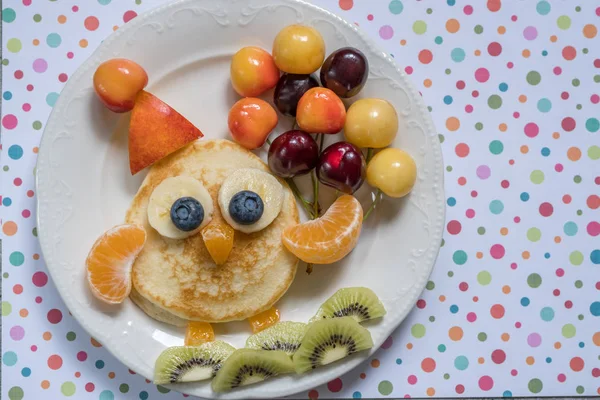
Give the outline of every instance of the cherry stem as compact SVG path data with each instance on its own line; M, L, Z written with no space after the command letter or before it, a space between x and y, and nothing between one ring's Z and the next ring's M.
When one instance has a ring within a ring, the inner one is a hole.
M320 139L319 152L321 153L323 150L324 143L324 139L325 135L324 134L320 134Z
M319 182L317 178L316 177L314 170L311 173L311 178L313 185L313 219L315 219L319 217L319 204L318 200L319 186Z
M363 218L363 222L367 220L367 219L376 207L377 203L380 201L382 197L382 193L380 189L377 189L372 203L370 207L367 211Z
M294 129L299 128L298 123L297 125L297 121L295 118L292 126L292 130L296 130Z
M314 219L314 216L312 208L312 204L313 203L307 200L302 196L300 191L295 182L292 178L287 178L286 181L290 187L294 195L300 202L307 213L311 219Z
M266 138L266 143L270 146L272 142L271 141L269 138Z
M367 150L366 163L368 164L371 160L373 156L374 149L372 148L368 148Z

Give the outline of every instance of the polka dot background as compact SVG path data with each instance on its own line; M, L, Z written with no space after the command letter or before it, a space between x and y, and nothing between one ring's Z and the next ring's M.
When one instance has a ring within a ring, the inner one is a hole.
M437 265L414 311L369 362L321 387L299 394L298 398L427 397L476 397L540 395L600 395L600 56L599 49L600 3L593 1L440 0L432 2L401 0L312 0L360 26L396 59L420 90L437 125L446 163L447 227ZM1 204L3 240L2 363L3 376L2 397L11 400L69 397L79 399L180 399L182 395L154 385L123 366L79 326L61 302L44 265L36 239L34 169L40 137L49 114L66 80L108 34L147 9L162 3L158 0L7 0L3 2L2 174Z

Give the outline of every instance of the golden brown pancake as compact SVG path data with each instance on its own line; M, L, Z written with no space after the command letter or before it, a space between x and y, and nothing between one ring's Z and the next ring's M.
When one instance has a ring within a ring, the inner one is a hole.
M245 319L269 308L287 291L295 276L298 259L284 248L281 241L281 234L286 227L300 223L294 196L285 182L280 180L285 192L285 198L281 212L269 226L261 231L250 234L235 231L234 244L228 260L224 265L218 266L214 263L205 245L201 233L184 239L170 239L162 236L148 224L147 209L149 198L155 187L167 177L183 175L190 176L201 181L211 195L215 209L212 221L224 222L217 201L219 188L227 176L239 168L254 168L269 172L268 167L253 153L228 140L205 140L201 139L158 162L150 170L134 199L126 217L126 222L140 224L147 230L147 240L144 248L134 263L132 271L133 288L131 298L143 310L157 320L180 326L188 320L211 322L222 322Z

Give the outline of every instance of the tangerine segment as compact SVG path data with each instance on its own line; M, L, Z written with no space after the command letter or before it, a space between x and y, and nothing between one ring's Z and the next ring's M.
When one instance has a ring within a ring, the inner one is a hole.
M287 249L303 261L314 264L329 264L339 261L352 251L356 245L361 231L363 218L363 210L359 201L351 195L343 195L336 200L322 217L286 229L282 235L282 242Z
M113 227L98 238L89 253L86 262L88 282L93 293L98 299L111 304L121 303L130 293L132 285L131 280L131 268L135 259L142 249L146 240L146 232L140 225L124 224Z
M234 229L229 225L223 222L213 221L203 229L201 233L203 238L204 243L215 264L220 265L224 264L227 260L232 249L234 240Z
M184 343L185 346L198 346L206 342L210 342L215 340L215 335L211 324L205 322L191 321L187 324L187 328Z
M248 320L251 326L253 333L257 333L277 323L280 319L280 314L278 309L274 307L269 309L256 315L249 318Z

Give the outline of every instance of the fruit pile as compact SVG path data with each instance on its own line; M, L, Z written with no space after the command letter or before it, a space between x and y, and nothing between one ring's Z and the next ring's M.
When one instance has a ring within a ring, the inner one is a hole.
M268 143L268 164L274 174L286 180L308 215L313 220L284 231L282 241L289 251L308 264L307 272L311 272L312 264L326 264L338 261L344 257L356 246L363 222L371 213L384 194L394 198L404 197L412 190L416 179L416 165L411 156L403 150L388 147L393 143L399 128L398 116L393 106L386 100L375 98L364 98L353 102L347 110L341 98L348 99L360 93L367 81L369 70L368 60L360 50L348 46L332 52L325 60L325 41L316 29L302 25L291 25L280 31L274 39L272 54L258 47L244 47L234 55L231 62L230 75L233 88L243 98L233 105L229 113L228 123L232 138L247 149L256 149ZM278 115L273 106L257 97L274 88L273 104L282 115L295 117L294 128L278 136L271 143L269 136L278 123ZM318 196L320 183L343 193L322 217ZM365 180L376 189L374 202L364 216L362 206L352 195L363 185ZM310 173L313 181L313 201L305 200L292 178ZM323 148L324 135L337 134L343 130L344 140ZM320 69L320 82L313 74Z
M308 323L284 321L278 323L249 337L243 349L236 349L227 343L214 339L211 327L209 333L190 335L194 337L188 340L189 328L185 346L170 347L161 353L155 364L154 384L200 381L213 378L212 389L216 392L224 392L240 387L260 382L275 376L294 372L300 374L334 362L360 351L370 349L373 345L370 332L359 323L384 316L386 311L381 302L372 290L362 287L341 289L323 303L315 315ZM202 328L205 323L193 323Z

